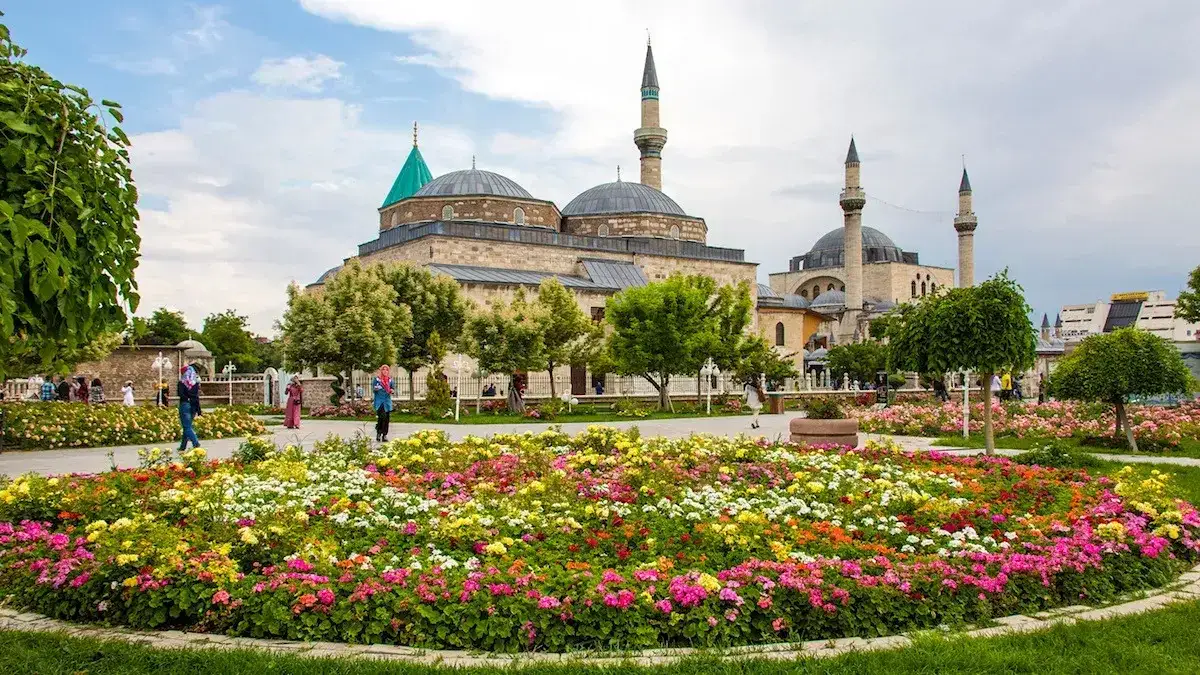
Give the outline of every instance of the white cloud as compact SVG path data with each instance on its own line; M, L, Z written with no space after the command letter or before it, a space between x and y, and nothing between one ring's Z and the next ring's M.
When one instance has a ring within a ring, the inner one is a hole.
M315 93L320 92L328 81L341 79L344 63L323 54L319 54L313 57L294 56L282 59L268 59L263 61L252 77L254 81L267 87L289 88Z

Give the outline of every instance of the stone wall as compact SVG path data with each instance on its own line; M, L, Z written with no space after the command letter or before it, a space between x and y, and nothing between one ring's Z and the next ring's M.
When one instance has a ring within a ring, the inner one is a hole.
M232 384L233 404L242 405L260 404L264 402L266 381L263 376L247 377L235 377ZM206 380L201 382L201 400L203 405L226 405L230 402L229 395L231 390L229 381L224 379Z
M163 379L170 388L170 396L174 399L175 383L178 379L180 362L183 350L174 346L120 346L105 358L99 361L78 363L72 375L84 375L90 381L98 377L103 383L106 399L110 401L121 401L121 389L127 379L133 382L136 402L153 401L159 380L159 370L152 365L160 353L171 362L171 368L163 368Z
M821 315L802 309L780 308L758 306L757 313L758 333L782 355L794 355L792 359L799 366L802 362L804 345L818 329L823 321ZM780 323L784 326L784 342L782 346L777 343L776 325Z
M441 220L474 220L532 226L558 230L561 225L561 216L557 207L551 202L539 200L502 197L468 196L431 196L406 199L380 211L380 232L403 224ZM451 218L444 217L444 210L447 205L454 210ZM517 222L517 208L524 212L524 223Z
M916 283L917 298L921 297L921 283L926 282L926 293L932 292L934 283L939 288L955 288L955 270L951 268L939 267L891 262L892 263L873 263L864 265L864 295L899 302L906 302L913 299L912 284Z
M686 240L706 243L707 227L704 219L645 213L634 214L606 214L583 216L569 216L563 220L563 231L572 234L587 236L646 236Z

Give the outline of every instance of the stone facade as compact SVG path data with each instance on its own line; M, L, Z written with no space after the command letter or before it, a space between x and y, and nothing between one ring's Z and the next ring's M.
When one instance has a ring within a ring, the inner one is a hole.
M265 377L260 375L251 377L235 377L231 388L229 380L223 379L201 381L201 397L202 405L227 405L230 401L230 394L232 390L232 403L238 405L261 404L265 402Z
M560 230L562 217L554 203L548 201L505 197L464 195L460 196L433 196L408 198L380 210L380 232L404 224L444 220L459 220L503 223Z
M563 221L563 231L572 234L603 237L634 236L679 239L704 243L707 237L707 226L703 219L662 214L640 213L623 213L580 216L570 216Z
M152 365L160 353L171 362L171 367L162 369L162 379L170 388L170 397L174 399L174 383L178 380L180 364L184 350L175 346L120 346L100 361L83 362L76 365L73 374L85 376L90 381L98 377L104 385L106 401L122 401L121 389L126 381L133 381L136 402L141 403L154 401L159 378L159 370Z
M955 287L954 268L893 262L865 263L862 267L862 281L863 297L867 299L888 300L899 303L922 296L921 283L925 283L926 294L941 287ZM829 289L831 285L838 290L844 290L846 271L840 268L823 268L769 274L770 287L778 293L796 294L810 300L815 298L814 291L818 294ZM915 283L915 295L912 289Z
M759 306L756 312L757 331L781 356L793 360L799 369L803 367L803 354L804 346L817 331L823 320L822 316L804 309Z

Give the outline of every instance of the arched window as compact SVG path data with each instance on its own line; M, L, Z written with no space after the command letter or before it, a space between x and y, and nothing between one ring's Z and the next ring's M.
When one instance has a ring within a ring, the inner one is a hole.
M525 213L523 209L519 207L514 209L513 218L514 223L518 225L525 225Z
M930 293L932 294L936 293L936 282L931 282L930 285Z
M917 283L915 280L911 282L911 295L913 298L917 297Z
M807 289L802 289L798 292L800 296L806 299L808 298L808 293Z
M669 231L670 238L675 239L680 239L680 228L676 225L672 225Z
M839 289L840 291L845 292L845 286L843 285L841 285Z
M775 329L775 344L782 347L785 343L785 328L783 322L777 322Z
M820 288L819 285L814 285L813 290L813 298L815 299L819 296L820 292Z
M829 285L828 283L827 289L828 291L832 291L835 289L835 285L831 283Z
M926 295L926 283L923 281L921 284L921 295L924 296Z
M607 224L602 224L598 227L597 234L601 237L605 237L609 236L609 228Z
M442 210L442 220L450 220L454 218L454 208L450 205L445 205Z

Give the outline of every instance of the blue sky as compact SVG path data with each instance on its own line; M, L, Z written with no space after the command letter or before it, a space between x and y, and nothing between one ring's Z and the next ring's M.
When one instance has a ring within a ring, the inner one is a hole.
M1191 197L1200 159L1200 8L1184 0L1149 0L1135 5L1021 0L1001 6L934 0L912 8L871 0L849 6L820 2L612 1L606 3L350 0L264 0L218 3L112 1L15 3L3 19L34 61L60 78L124 105L142 204L143 261L139 273L145 312L161 305L182 309L197 324L209 313L231 307L249 315L255 329L269 333L283 306L288 281L306 283L375 236L378 205L409 148L412 119L421 120L421 148L435 175L471 164L503 173L560 207L585 188L614 179L617 164L636 176L637 152L632 143L646 28L653 30L668 141L664 154L664 190L709 225L709 244L744 248L764 279L842 221L837 199L846 141L856 133L869 200L863 219L930 264L953 266L955 194L964 153L975 189L977 278L1006 267L1025 287L1038 317L1064 303L1090 302L1118 291L1161 288L1173 297L1200 256L1200 231Z

